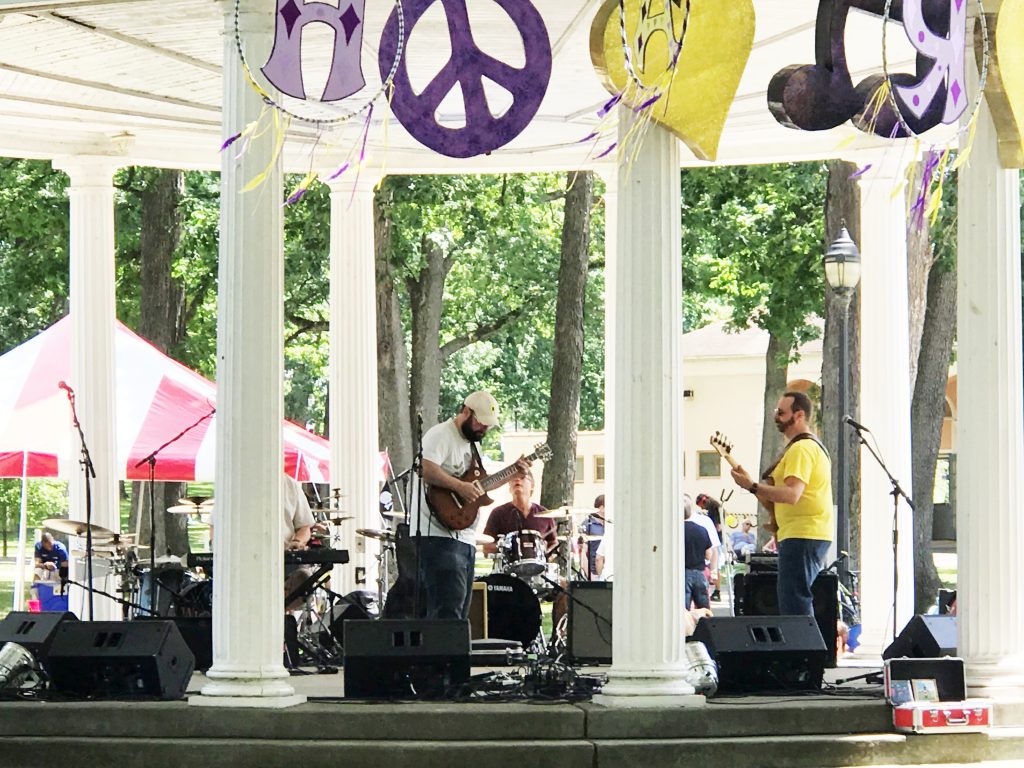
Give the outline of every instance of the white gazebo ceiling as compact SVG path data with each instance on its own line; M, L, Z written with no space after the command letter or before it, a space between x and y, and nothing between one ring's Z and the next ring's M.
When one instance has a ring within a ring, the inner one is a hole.
M46 3L0 0L0 155L45 158L76 154L123 155L127 163L185 168L219 168L221 81L224 41L224 6L215 0L101 0ZM598 0L534 0L545 21L553 50L552 78L545 97L530 126L509 144L488 156L460 160L444 157L417 143L392 116L385 124L385 102L377 102L367 144L372 163L393 172L410 172L565 169L595 164L590 158L605 147L579 142L598 125L597 111L609 98L592 67L589 48L590 26L599 7ZM782 127L767 108L766 89L773 74L789 64L813 64L816 3L811 0L755 0L756 28L754 45L725 126L718 157L719 162L744 163L825 157L892 144L847 126L814 134ZM443 6L437 2L412 30L407 43L413 87L421 89L444 64L451 49ZM491 56L521 66L524 54L514 26L493 0L467 0L474 38ZM881 21L875 16L852 12L847 27L847 49L854 80L881 69ZM362 62L367 87L340 106L361 106L379 87L378 46L384 22L394 5L388 0L367 0ZM304 70L307 93L320 92L331 52L330 30L307 27ZM316 164L327 170L342 160L358 142L364 124L358 117L324 136L316 151ZM308 170L314 128L295 122L286 150L286 165L291 172ZM896 71L912 71L913 54L899 26L890 27L889 65ZM463 122L460 95L455 91L439 106L438 119L450 128ZM486 83L491 109L499 112L510 101L500 87ZM684 148L684 163L698 163Z

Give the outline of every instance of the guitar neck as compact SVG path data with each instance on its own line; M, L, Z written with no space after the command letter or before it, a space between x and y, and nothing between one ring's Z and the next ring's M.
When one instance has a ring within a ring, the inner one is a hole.
M727 461L732 468L735 469L739 467L739 465L729 452L719 454Z
M481 487L484 491L489 491L499 487L506 483L519 472L517 464L512 464L487 477L479 483ZM531 462L536 456L535 453L525 458Z

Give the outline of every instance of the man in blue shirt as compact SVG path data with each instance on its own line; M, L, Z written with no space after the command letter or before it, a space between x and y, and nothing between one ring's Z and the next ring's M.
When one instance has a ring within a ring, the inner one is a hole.
M58 577L62 584L67 577L69 556L66 547L60 542L55 540L51 533L43 532L40 542L35 544L35 582L56 584Z

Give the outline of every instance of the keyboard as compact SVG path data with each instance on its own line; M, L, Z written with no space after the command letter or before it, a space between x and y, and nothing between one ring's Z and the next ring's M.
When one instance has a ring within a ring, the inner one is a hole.
M347 550L341 549L319 548L289 551L283 552L285 565L310 565L343 564L349 562L349 555ZM186 558L188 567L192 568L201 567L207 569L213 565L214 559L212 553L189 553Z

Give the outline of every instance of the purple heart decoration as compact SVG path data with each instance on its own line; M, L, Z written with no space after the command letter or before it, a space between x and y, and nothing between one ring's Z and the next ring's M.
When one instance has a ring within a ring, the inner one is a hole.
M508 143L521 133L534 117L546 92L551 75L552 55L548 33L541 16L529 0L495 0L514 23L522 38L526 65L517 69L484 53L474 43L465 0L403 0L407 40L422 16L434 2L442 2L447 17L452 51L451 58L419 95L414 92L408 75L407 58L404 50L394 78L394 91L391 101L392 112L409 133L422 144L446 156L466 158L488 153ZM448 128L438 123L434 113L449 91L461 85L465 107L465 126L458 128ZM393 11L384 29L379 50L381 77L387 77L397 53L399 41L397 11ZM483 86L484 77L491 80L512 93L513 103L501 117L495 118L489 109Z

